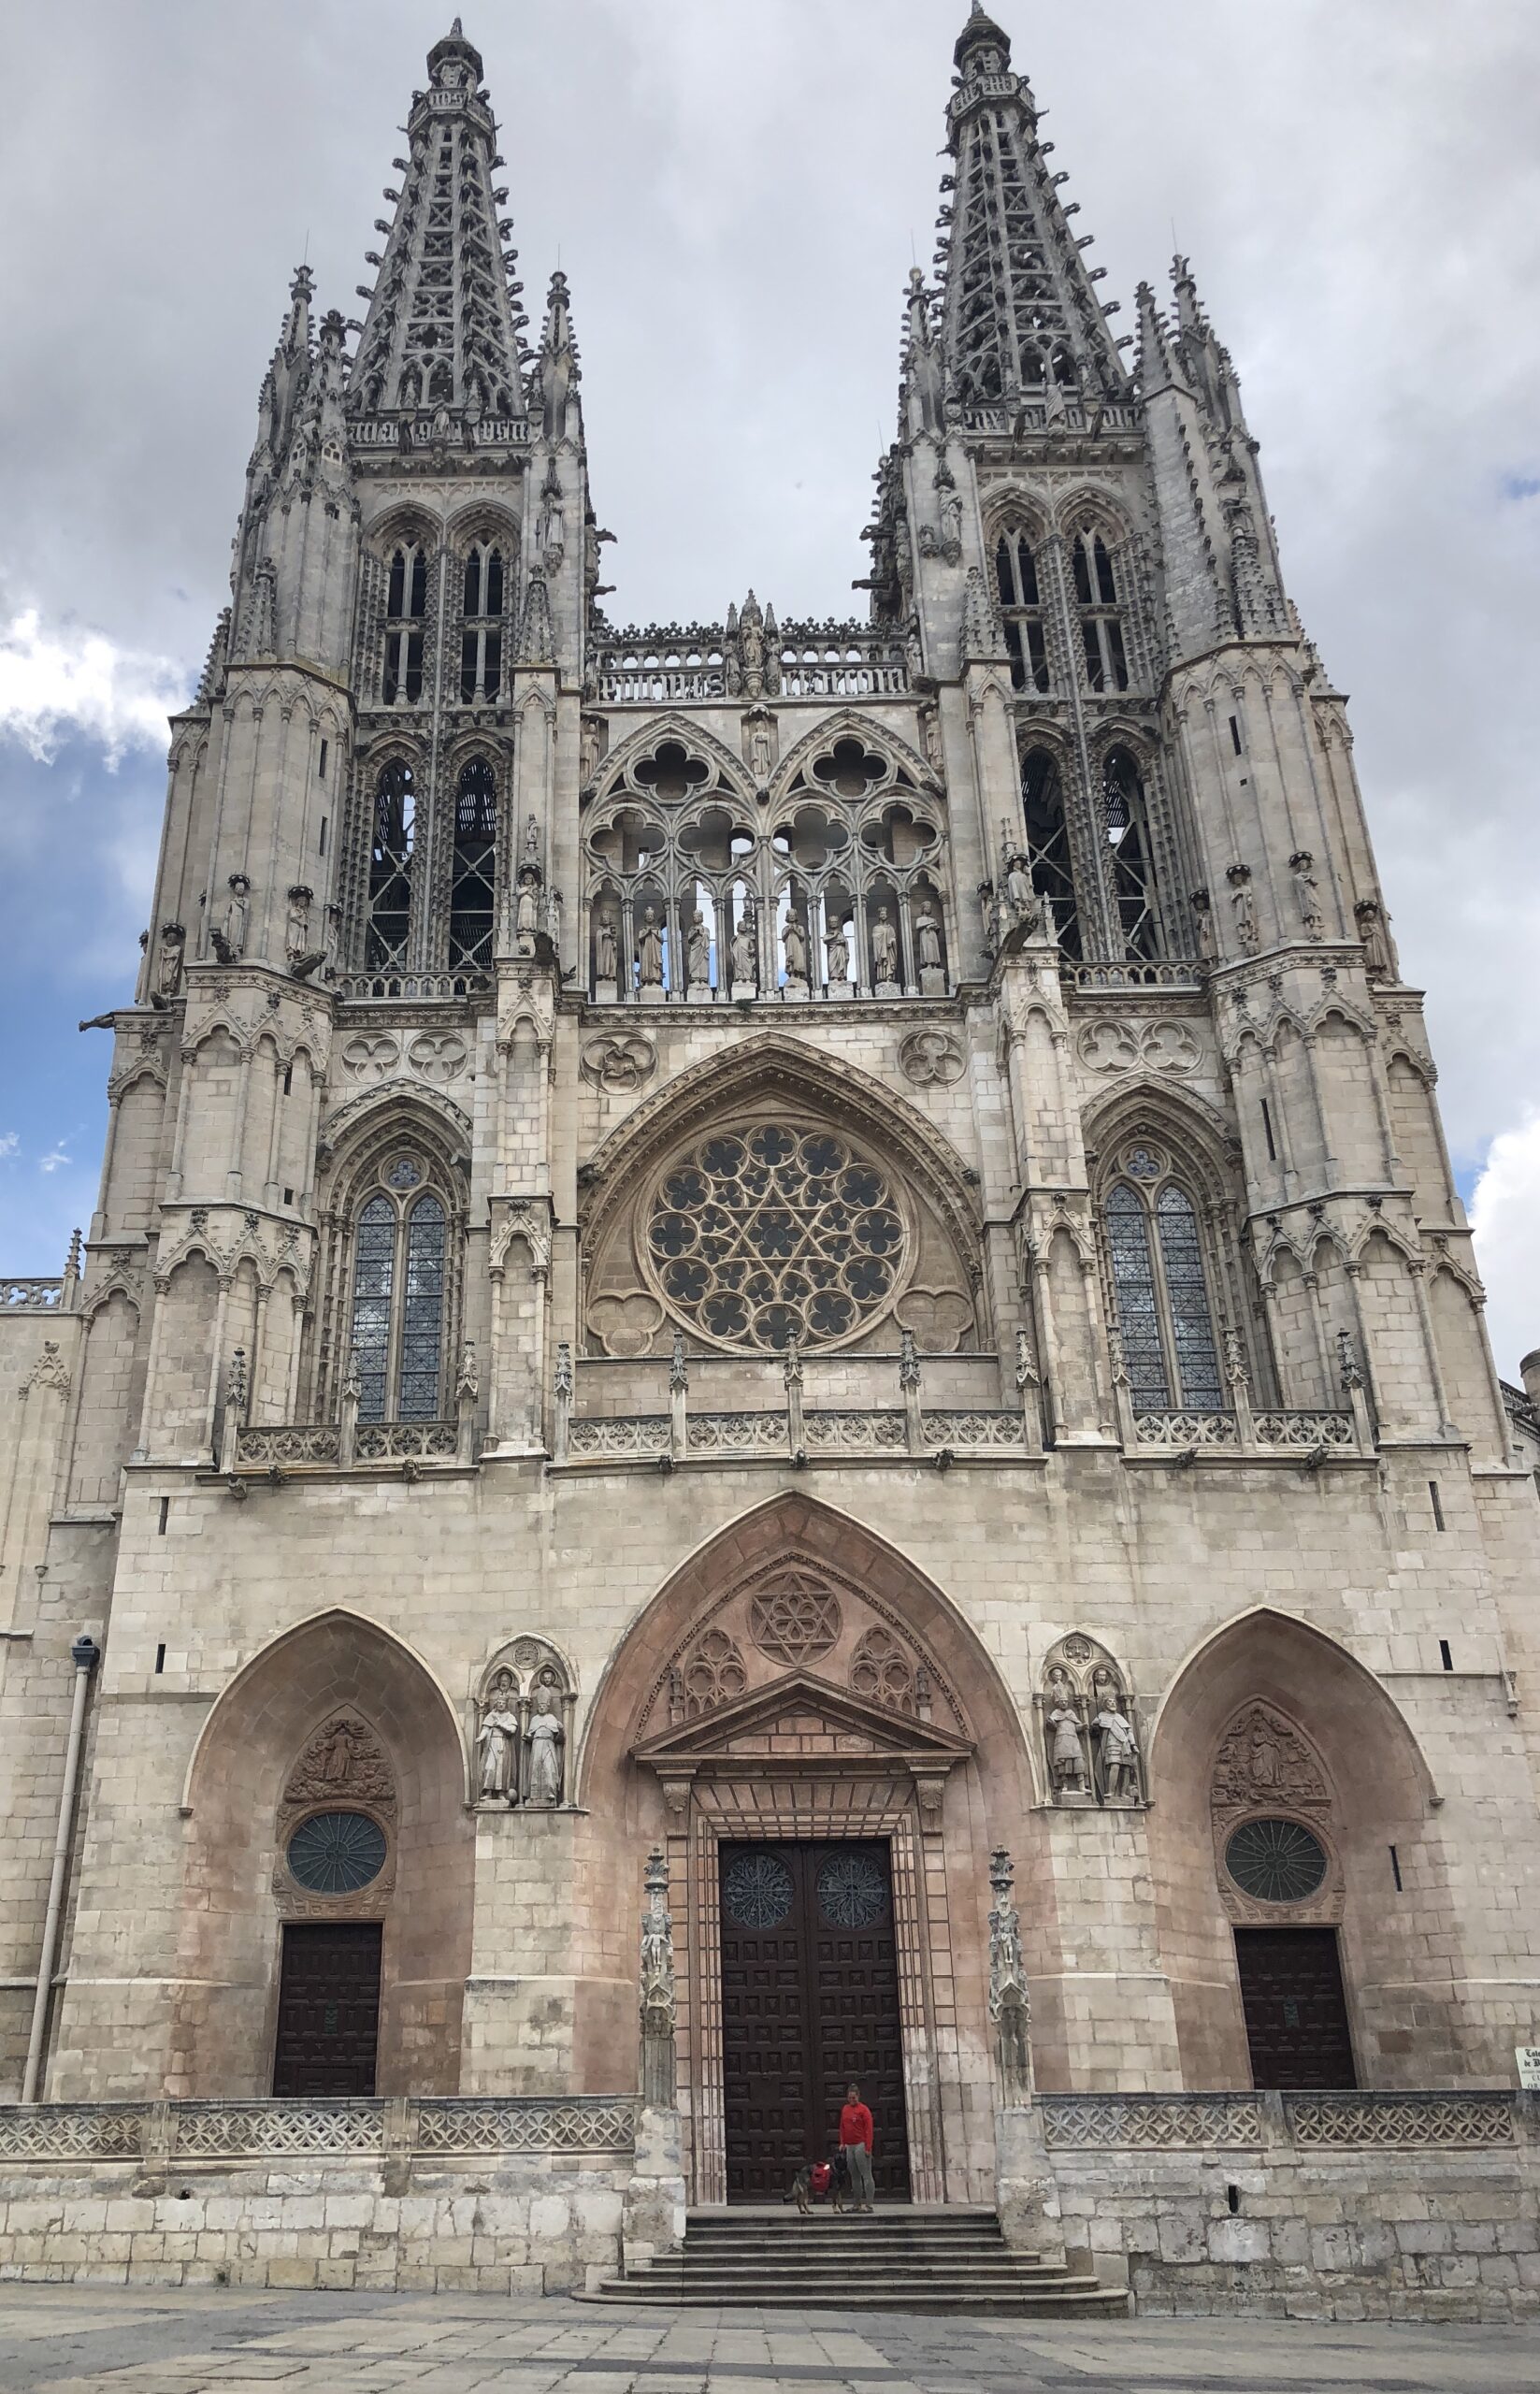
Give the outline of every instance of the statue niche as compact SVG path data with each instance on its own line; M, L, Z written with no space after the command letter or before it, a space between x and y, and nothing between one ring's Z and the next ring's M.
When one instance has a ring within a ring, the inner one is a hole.
M1042 1688L1036 1698L1052 1802L1067 1806L1133 1806L1145 1801L1142 1755L1134 1703L1123 1674L1104 1647L1075 1632L1058 1642L1044 1661Z
M570 1800L575 1690L568 1666L545 1639L525 1636L499 1650L484 1671L472 1722L476 1803L480 1810L556 1810Z

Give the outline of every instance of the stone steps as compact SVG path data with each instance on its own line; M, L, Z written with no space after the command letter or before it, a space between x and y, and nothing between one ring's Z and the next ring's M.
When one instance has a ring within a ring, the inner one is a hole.
M1124 2316L1127 2295L1101 2287L1093 2274L1045 2262L1037 2255L1014 2253L1004 2244L995 2214L986 2211L891 2209L866 2215L745 2209L690 2213L684 2250L632 2276L606 2279L589 2300L662 2307L746 2307L985 2315Z

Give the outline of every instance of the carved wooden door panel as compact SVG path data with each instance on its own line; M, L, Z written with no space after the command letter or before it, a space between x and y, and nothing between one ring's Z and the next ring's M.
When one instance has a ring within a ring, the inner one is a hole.
M872 2112L875 2129L874 2175L880 2199L903 2201L909 2191L897 1965L888 1853L884 1842L724 1844L720 1850L725 2123L728 2200L780 2202L802 2160L828 2156L834 2150L845 2088L854 2079Z
M381 1928L379 1923L286 1924L284 1929L273 2084L275 2096L310 2098L374 2095L380 1995Z
M1242 1996L1255 2085L1261 2090L1349 2090L1357 2084L1334 1927L1275 1928L1237 1926L1234 1931Z

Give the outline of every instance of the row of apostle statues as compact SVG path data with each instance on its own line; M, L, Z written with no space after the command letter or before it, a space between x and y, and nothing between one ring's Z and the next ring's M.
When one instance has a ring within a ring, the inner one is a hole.
M1039 1702L1051 1800L1061 1805L1133 1805L1144 1801L1143 1766L1132 1706L1119 1674L1103 1651L1083 1637L1073 1636L1061 1641L1047 1662Z
M729 995L738 1000L760 994L761 966L758 912L752 896L745 899L719 954L713 930L703 909L695 908L683 934L684 977L669 966L669 930L656 905L644 904L637 920L630 959L625 960L622 919L612 905L596 913L594 934L595 991L600 997L633 994L660 1001L670 983L689 996ZM902 995L906 980L900 932L892 908L885 902L870 910L867 924L867 968L874 995ZM815 935L802 915L792 909L779 925L780 963L778 984L787 995L806 994L816 985ZM914 976L923 994L943 994L945 988L944 940L941 917L932 901L919 897L911 922ZM831 915L824 941L824 985L831 994L852 992L854 916Z
M483 1805L552 1810L566 1802L572 1696L557 1666L547 1661L531 1670L505 1665L493 1671L479 1709L476 1735L478 1800Z

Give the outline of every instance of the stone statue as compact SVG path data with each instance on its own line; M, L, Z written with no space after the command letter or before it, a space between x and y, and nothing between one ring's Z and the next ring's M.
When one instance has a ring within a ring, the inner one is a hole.
M710 956L711 945L710 934L703 913L698 909L693 916L688 936L686 956L688 981L692 988L705 988L710 986L711 969Z
M536 878L526 872L521 879L516 902L515 924L517 950L521 955L532 955L540 916L539 887Z
M873 984L888 984L897 982L899 975L899 951L897 936L886 906L879 908L870 936Z
M1097 1741L1103 1796L1108 1802L1115 1802L1138 1796L1138 1753L1133 1730L1115 1695L1105 1700L1090 1724Z
M662 1848L655 1848L648 1857L644 1874L645 1896L640 1927L640 2014L641 2036L641 2093L645 2107L670 2110L677 2099L677 2069L675 2037L677 2014L675 1969L667 1860Z
M1364 952L1365 972L1370 979L1389 980L1396 977L1385 916L1377 901L1367 900L1357 902L1354 910L1359 934Z
M538 871L540 864L540 832L538 819L532 812L527 817L524 847L523 869L533 867Z
M941 925L928 905L916 916L914 926L917 959L920 968L940 970L942 963Z
M655 911L650 905L644 911L637 946L640 987L645 988L661 988L663 983L663 940Z
M237 962L244 956L249 930L251 882L243 873L230 874L228 881L229 896L224 910L222 932L226 954L221 956L220 961Z
M1050 1766L1055 1792L1060 1795L1082 1795L1087 1792L1085 1755L1081 1734L1080 1714L1066 1674L1055 1672L1050 1687L1047 1718Z
M1315 878L1311 852L1301 850L1290 856L1289 866L1296 904L1302 927L1308 940L1317 941L1322 937L1325 920Z
M166 923L160 936L153 1002L161 1007L171 1003L179 994L181 985L184 953L185 934L181 924Z
M734 985L754 986L757 979L756 941L753 913L746 907L734 933L731 945L731 971Z
M1238 943L1243 952L1249 955L1257 952L1259 943L1259 933L1255 898L1250 886L1249 869L1241 867L1231 869L1229 876L1232 884L1231 902Z
M849 982L850 946L845 925L840 924L827 941L827 973L829 985L843 985Z
M1197 955L1201 962L1211 963L1215 957L1215 935L1210 894L1205 887L1191 892L1190 902L1193 910L1196 931Z
M596 968L597 984L614 987L618 969L618 946L616 920L613 915L606 913L598 917L596 935Z
M319 1760L321 1780L328 1786L338 1787L347 1785L353 1767L355 1742L359 1734L351 1722L342 1719L335 1724L326 1740Z
M1043 927L1043 902L1031 882L1028 858L1018 851L1014 851L1007 859L1004 879L1004 901L1010 928L1023 930L1028 937L1036 936Z
M1014 1866L1005 1849L995 1849L990 1856L990 1885L995 1899L989 1913L990 1941L988 2011L996 2030L1002 2095L1007 2105L1030 2098L1032 2074L1029 2043L1030 2010L1020 1936L1019 1915L1013 1897Z
M476 1738L480 1753L480 1793L483 1799L502 1798L511 1805L517 1801L516 1769L519 1730L515 1687L511 1673L498 1673Z
M304 957L309 950L309 911L312 894L309 888L301 885L290 888L288 892L285 934L285 948L291 962Z
M527 1801L532 1807L554 1808L562 1800L564 1732L556 1693L548 1678L542 1677L537 1686L525 1738L528 1753Z
M762 715L754 719L750 737L751 771L757 788L768 785L771 769L771 738L770 725Z
M808 947L806 934L800 921L795 914L788 914L784 930L784 949L787 980L806 983L808 973Z

